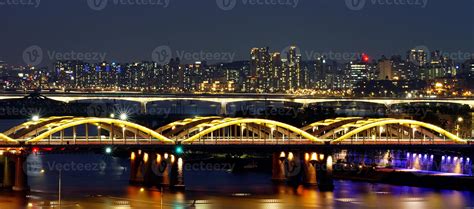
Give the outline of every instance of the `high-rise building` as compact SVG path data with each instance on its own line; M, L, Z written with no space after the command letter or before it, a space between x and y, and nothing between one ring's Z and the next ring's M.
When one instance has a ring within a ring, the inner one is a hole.
M349 85L347 85L351 88L353 87L359 82L368 80L369 76L370 67L368 63L361 61L355 61L348 64L347 65L347 76Z
M390 80L394 79L394 71L392 63L392 60L386 59L387 58L383 58L378 62L377 66L378 74L378 80Z
M323 57L318 57L314 63L314 70L313 72L309 71L310 83L312 88L321 89L327 89L329 84L328 77L330 73L329 70L328 60L324 57L322 56Z
M248 79L248 83L250 92L268 92L270 88L270 84L269 82L270 78L271 58L268 47L264 48L255 48L251 49L251 53L250 68L251 73Z
M428 52L423 49L411 49L408 53L407 57L408 61L410 61L416 64L420 67L421 67L427 64L428 60L427 59L427 54Z
M288 74L284 73L283 67L283 63L281 58L281 54L277 52L276 52L272 54L271 61L271 67L269 80L270 86L270 92L284 92L285 90L285 84L287 79L287 75Z
M442 56L440 52L440 51L437 50L432 52L431 56L431 60L427 65L425 69L425 79L427 80L436 79L434 78L452 77L456 75L456 68L454 62L446 57Z
M464 66L463 68L465 72L469 73L474 74L474 59L469 59L471 60L466 60L463 65Z
M287 51L288 69L288 84L287 89L290 90L296 90L301 88L305 88L304 83L303 85L304 78L303 71L302 73L301 58L301 54L296 50L299 49L295 46L290 46L288 53Z
M201 61L197 61L193 64L185 65L183 68L183 80L182 85L184 93L185 92L194 92L198 90L199 89L199 85L205 80L209 82L211 80L207 78L209 78L211 74L212 73L208 72L204 73L206 68Z

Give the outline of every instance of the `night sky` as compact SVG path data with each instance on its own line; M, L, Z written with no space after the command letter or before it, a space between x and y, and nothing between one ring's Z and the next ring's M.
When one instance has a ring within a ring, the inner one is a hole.
M108 61L122 62L151 60L151 53L157 46L166 45L174 50L217 52L235 52L235 60L249 59L249 49L258 46L269 46L272 51L280 51L289 45L295 44L305 51L313 50L319 52L365 52L375 59L382 55L405 54L407 50L419 45L424 45L433 50L474 52L474 0L456 0L450 1L428 0L426 9L421 6L381 5L373 5L371 0L367 0L365 7L358 11L350 10L344 0L300 0L296 7L279 5L244 5L243 0L237 0L236 6L227 12L218 7L215 0L170 0L168 7L156 6L116 5L110 0L104 10L94 11L88 5L86 0L42 0L38 8L31 6L0 5L0 13L2 29L0 33L0 60L13 64L23 64L22 53L30 45L39 45L45 53L55 51L97 52L106 53ZM41 65L47 65L49 61L44 61Z

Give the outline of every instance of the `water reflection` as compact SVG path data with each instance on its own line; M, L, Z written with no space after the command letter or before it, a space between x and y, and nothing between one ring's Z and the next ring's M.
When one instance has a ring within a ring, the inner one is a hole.
M185 173L186 192L174 192L153 187L149 188L128 185L128 160L114 157L94 154L76 154L74 155L42 155L32 156L43 166L48 163L71 162L87 164L97 162L103 162L107 165L96 170L63 172L63 195L62 208L86 208L94 209L111 208L115 209L138 208L200 208L204 209L225 208L250 208L254 209L281 208L390 208L398 209L407 208L448 208L452 209L459 208L474 207L474 194L470 192L443 190L437 190L421 188L336 180L334 192L319 192L316 187L292 186L271 183L271 174L265 173L241 173L237 174L224 172L194 171ZM0 208L49 208L57 203L58 174L48 169L43 175L39 173L29 176L29 181L32 191L28 194L11 193L5 191L0 193Z

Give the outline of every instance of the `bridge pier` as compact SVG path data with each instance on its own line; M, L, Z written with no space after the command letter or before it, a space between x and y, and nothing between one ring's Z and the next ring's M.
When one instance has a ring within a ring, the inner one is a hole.
M9 156L6 154L4 154L3 157L4 166L3 175L3 182L2 187L4 188L11 189L13 185L13 183L14 167L10 161Z
M184 176L184 171L183 169L184 161L182 157L177 157L171 154L166 153L162 154L158 153L147 153L139 154L142 152L138 150L138 154L134 154L137 152L131 152L130 165L130 184L135 184L147 186L168 187L175 189L185 189Z
M333 161L332 152L326 151L324 152L318 156L318 166L316 169L317 183L320 190L327 191L332 191L334 188L333 176L332 171Z
M292 153L294 152L288 152L287 161L285 161L285 175L287 183L292 184L299 184L301 181L301 171L302 163L300 153L298 152Z
M429 170L436 171L441 171L442 160L442 156L438 154L434 155L433 154L433 159L431 167Z
M15 155L15 180L13 188L12 186L13 191L25 191L29 190L29 187L27 181L27 176L26 174L23 166L26 161L26 155L23 153L19 153L21 154Z
M147 114L147 102L145 101L141 102L140 103L140 113L143 114Z
M286 181L285 170L285 162L286 156L285 152L281 152L279 153L273 153L272 160L272 181L277 182L284 182Z
M154 177L152 168L152 164L156 162L155 161L151 159L155 159L156 157L156 155L152 153L144 153L143 156L143 185L148 186L152 186L153 184Z
M317 153L313 152L311 153L305 153L303 164L304 173L303 178L303 184L308 185L317 185L317 165L316 167L317 161Z
M131 151L130 164L130 175L129 180L130 184L136 184L138 183L137 176L139 165L140 165L141 157L138 153L133 151L132 153Z
M227 115L227 103L225 102L221 102L220 104L220 108L219 112L220 110L219 114L224 116Z

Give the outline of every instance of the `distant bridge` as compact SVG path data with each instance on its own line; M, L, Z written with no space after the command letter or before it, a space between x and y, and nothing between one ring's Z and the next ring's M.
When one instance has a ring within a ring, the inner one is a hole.
M263 101L272 102L289 102L301 104L306 107L311 104L333 102L356 102L378 104L388 107L395 104L422 103L445 103L452 104L469 105L472 110L474 107L474 99L470 98L417 98L413 99L393 98L339 98L329 97L325 98L309 96L298 96L278 94L279 95L265 94L227 94L223 95L205 94L168 94L160 95L152 94L122 93L92 93L88 94L80 93L68 93L62 94L58 93L44 94L47 98L64 102L85 101L89 100L96 101L108 101L106 100L136 102L140 104L143 111L146 111L147 103L162 101L199 101L215 103L220 105L220 114L225 114L227 110L227 105L232 103L241 102ZM27 96L27 94L14 93L0 95L0 100L7 99L18 99Z

